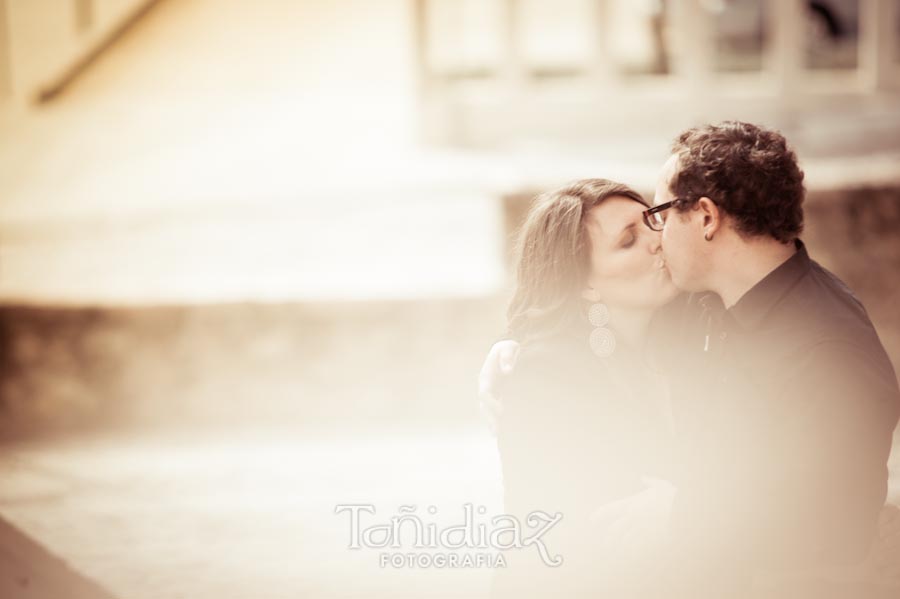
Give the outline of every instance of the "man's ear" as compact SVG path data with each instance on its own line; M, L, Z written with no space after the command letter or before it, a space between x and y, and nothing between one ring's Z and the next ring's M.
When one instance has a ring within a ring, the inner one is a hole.
M719 207L710 199L704 196L699 199L696 204L697 208L700 212L702 220L702 227L704 236L707 240L711 240L715 234L719 231L723 223L723 215Z

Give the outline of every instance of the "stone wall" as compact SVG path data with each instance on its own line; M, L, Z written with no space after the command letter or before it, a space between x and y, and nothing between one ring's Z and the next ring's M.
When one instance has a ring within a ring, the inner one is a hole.
M502 302L495 298L475 300L323 304L234 304L133 308L90 308L7 306L0 308L1 431L9 437L41 432L139 424L199 426L274 425L300 429L344 428L380 422L377 426L430 423L440 425L477 419L475 396L476 375L486 350L502 328Z

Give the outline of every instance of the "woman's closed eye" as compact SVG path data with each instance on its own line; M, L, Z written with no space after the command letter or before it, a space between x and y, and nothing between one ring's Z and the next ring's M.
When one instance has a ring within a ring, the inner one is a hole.
M633 246L636 240L636 236L632 233L628 233L630 234L625 235L620 242L620 248L627 249Z

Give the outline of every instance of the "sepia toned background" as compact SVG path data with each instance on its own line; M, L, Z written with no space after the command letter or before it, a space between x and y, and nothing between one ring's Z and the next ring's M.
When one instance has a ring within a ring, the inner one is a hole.
M442 505L441 518L457 523L464 501L501 509L496 449L477 411L474 380L489 345L503 333L510 241L533 193L583 176L619 179L649 195L673 137L685 127L725 119L748 120L780 129L794 145L808 178L806 241L814 258L843 278L864 302L896 366L900 359L900 0L0 0L0 469L0 597L238 598L380 596L481 596L491 572L381 570L375 552L349 552L347 521L333 513L336 503L373 503L389 517L399 504ZM895 458L890 498L900 503L900 466Z

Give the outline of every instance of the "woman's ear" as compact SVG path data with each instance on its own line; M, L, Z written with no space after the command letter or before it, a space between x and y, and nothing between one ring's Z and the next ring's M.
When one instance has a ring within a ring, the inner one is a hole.
M582 293L582 298L590 302L595 303L602 301L598 291L592 287L587 287Z

